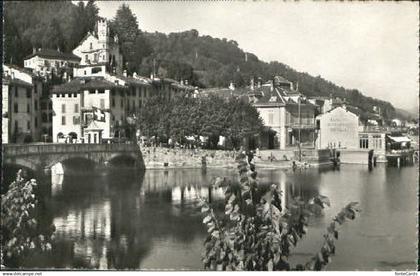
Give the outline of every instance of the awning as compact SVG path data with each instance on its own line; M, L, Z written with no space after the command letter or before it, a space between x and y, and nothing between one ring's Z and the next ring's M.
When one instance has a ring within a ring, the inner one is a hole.
M395 142L401 143L406 142L411 142L411 141L408 137L402 136L388 136L389 138Z

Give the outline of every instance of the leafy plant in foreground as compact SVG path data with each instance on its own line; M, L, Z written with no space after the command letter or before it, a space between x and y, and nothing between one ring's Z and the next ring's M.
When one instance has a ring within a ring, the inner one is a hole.
M26 181L21 177L22 171L18 171L16 180L11 184L6 194L1 196L1 264L9 267L16 265L16 261L18 257L24 256L30 252L43 251L51 250L51 241L55 226L51 226L47 233L41 231L38 223L36 219L36 207L38 202L34 193L34 190L37 185L35 179L31 179L30 181Z
M309 260L304 264L299 264L292 267L289 261L291 250L307 232L308 218L314 214L321 212L325 205L330 206L330 202L327 197L319 195L306 202L298 197L293 199L288 209L282 208L281 199L281 190L275 185L265 188L258 185L257 180L257 173L251 159L244 154L240 154L237 158L239 174L239 184L222 178L217 178L214 186L225 188L225 206L224 213L219 217L206 201L201 198L201 211L204 216L203 223L207 225L208 236L204 243L204 254L203 261L205 270L321 270L331 261L331 257L335 252L334 242L338 237L338 226L344 223L346 219L354 219L359 211L356 202L348 203L328 226L321 249Z

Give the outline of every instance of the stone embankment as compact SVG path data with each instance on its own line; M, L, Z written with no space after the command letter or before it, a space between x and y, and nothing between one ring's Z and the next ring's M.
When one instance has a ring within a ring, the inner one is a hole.
M191 168L214 167L236 167L235 158L237 153L234 151L208 150L198 149L181 149L177 148L173 149L169 148L149 147L142 147L141 149L146 169L177 168Z
M168 148L152 147L142 147L141 149L146 169L181 168L201 168L205 167L209 168L213 167L224 168L236 168L235 158L238 152L234 151L213 150ZM331 163L329 159L329 152L319 151L314 152L306 151L302 151L302 162L298 161L295 150L262 150L256 152L254 161L257 168L292 168L293 160L299 166L317 166Z

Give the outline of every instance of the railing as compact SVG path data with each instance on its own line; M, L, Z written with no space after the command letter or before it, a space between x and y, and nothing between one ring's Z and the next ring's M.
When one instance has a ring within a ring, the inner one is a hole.
M17 145L8 144L3 145L2 150L3 154L8 156L23 155L35 154L54 153L69 153L94 152L131 152L139 150L137 144L54 144L32 145Z

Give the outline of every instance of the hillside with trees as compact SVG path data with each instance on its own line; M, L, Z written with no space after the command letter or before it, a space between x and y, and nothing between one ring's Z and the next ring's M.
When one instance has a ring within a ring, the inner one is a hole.
M366 96L356 89L348 89L339 86L319 76L314 77L307 73L297 71L287 65L277 61L268 62L260 61L255 54L247 53L241 49L236 41L216 38L206 35L201 35L195 30L167 34L156 32L152 33L141 31L141 20L136 17L127 5L122 4L111 21L111 32L118 35L124 57L124 65L129 73L136 72L141 75L148 76L152 73L165 77L180 80L188 80L190 84L200 87L227 87L232 80L239 87L243 87L249 84L251 78L256 79L260 78L264 81L270 80L276 75L280 75L295 83L299 83L299 89L303 94L308 96L339 97L367 112L372 112L373 106L380 107L384 117L388 120L396 115L396 109L388 102ZM93 30L98 16L98 9L94 1L90 0L85 5L82 1L76 5L70 2L5 2L4 7L5 20L4 27L4 62L23 65L23 58L32 53L32 48L59 48L69 53L80 41L87 32Z

